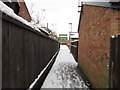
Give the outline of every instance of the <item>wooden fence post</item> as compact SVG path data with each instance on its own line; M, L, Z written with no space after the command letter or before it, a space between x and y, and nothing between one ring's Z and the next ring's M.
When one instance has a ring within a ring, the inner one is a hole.
M2 13L0 11L0 90L2 89Z

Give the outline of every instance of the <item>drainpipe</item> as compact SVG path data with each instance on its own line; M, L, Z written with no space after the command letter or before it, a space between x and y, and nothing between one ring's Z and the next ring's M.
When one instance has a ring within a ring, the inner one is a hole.
M71 52L71 37L72 27L72 23L69 23L70 28L69 37L69 42L70 54Z
M2 13L0 11L0 90L2 90Z

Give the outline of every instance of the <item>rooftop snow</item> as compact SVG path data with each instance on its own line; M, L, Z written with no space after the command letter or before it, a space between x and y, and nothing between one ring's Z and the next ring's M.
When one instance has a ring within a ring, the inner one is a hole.
M107 2L85 2L82 4L87 5L92 5L97 6L110 7L111 5L111 4Z
M17 0L0 0L0 1L5 2L17 2ZM19 0L21 1L23 0Z
M120 0L110 0L110 2L120 2Z
M91 5L95 6L106 7L110 8L119 9L120 8L120 4L118 4L112 5L111 2L113 2L113 1L109 2L83 2L83 5ZM115 3L120 3L119 1L120 1L120 0L115 0L117 1L116 2L114 1L114 3Z
M13 10L6 5L1 1L0 2L0 11L15 19L25 24L30 26L28 22L24 19L23 18L16 15Z

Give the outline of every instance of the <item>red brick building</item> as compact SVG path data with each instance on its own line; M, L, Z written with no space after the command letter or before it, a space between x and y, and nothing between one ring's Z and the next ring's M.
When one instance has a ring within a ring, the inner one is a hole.
M29 22L32 20L27 7L24 1L25 0L18 0L20 8L19 10L19 14L18 15L25 19Z
M80 66L90 82L93 88L106 88L108 87L109 77L109 70L107 66L109 65L110 55L110 36L115 34L120 33L119 25L120 25L120 4L119 2L115 3L104 2L102 3L92 3L86 2L88 3L83 3L82 6L80 17L79 26L78 31L79 29L79 35L78 54L78 61Z

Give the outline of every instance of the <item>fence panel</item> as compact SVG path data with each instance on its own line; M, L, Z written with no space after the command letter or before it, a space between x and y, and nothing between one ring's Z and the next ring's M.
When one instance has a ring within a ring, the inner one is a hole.
M50 38L49 37L44 35L37 31L36 31L28 26L23 24L20 22L10 17L3 14L2 21L3 22L2 27L2 32L3 30L2 36L3 34L2 41L3 41L2 46L2 52L3 56L2 63L2 88L28 88L31 83L36 79L38 75L45 67L49 62L54 54L59 50L59 42Z

